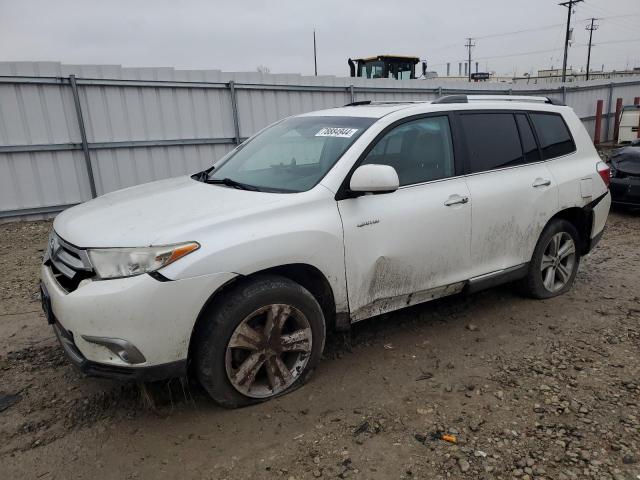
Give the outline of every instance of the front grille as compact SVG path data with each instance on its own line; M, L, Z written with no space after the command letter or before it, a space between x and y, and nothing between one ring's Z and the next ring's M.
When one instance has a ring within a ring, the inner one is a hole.
M95 275L86 250L80 249L65 241L52 231L50 235L47 250L45 254L44 261L45 265L49 266L59 284L68 292L76 290L80 282Z

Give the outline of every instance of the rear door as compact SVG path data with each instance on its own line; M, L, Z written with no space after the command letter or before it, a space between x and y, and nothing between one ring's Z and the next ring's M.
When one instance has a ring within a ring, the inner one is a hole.
M542 157L527 113L509 110L459 111L457 118L466 143L468 175L466 179L472 201L471 277L492 273L528 262L541 232L549 219L557 211L558 201L557 185Z

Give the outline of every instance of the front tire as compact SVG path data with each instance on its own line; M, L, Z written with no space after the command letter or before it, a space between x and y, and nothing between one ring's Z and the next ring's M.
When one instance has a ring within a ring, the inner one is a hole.
M197 333L194 359L197 377L202 385L216 402L225 407L235 408L263 401L290 392L305 383L320 361L325 341L325 321L320 305L310 292L298 284L286 278L273 275L263 275L243 282L208 307L202 326Z
M523 281L523 289L525 293L534 298L540 299L551 298L567 292L572 286L577 273L580 261L579 247L580 243L580 237L575 227L568 221L561 219L555 219L548 224L543 231L535 248L529 267L527 276Z

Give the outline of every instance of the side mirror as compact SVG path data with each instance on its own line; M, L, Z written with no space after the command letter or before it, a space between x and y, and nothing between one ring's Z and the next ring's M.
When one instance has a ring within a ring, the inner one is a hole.
M350 182L350 189L352 192L373 193L389 193L395 191L399 188L399 179L397 173L393 167L387 165L367 164L357 168L352 175Z

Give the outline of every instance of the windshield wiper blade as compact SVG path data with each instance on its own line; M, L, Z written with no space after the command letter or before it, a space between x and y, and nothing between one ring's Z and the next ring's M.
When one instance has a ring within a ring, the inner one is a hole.
M252 185L247 184L230 179L226 177L222 179L205 179L203 183L212 184L220 184L231 187L244 190L253 191L260 191L260 189Z

